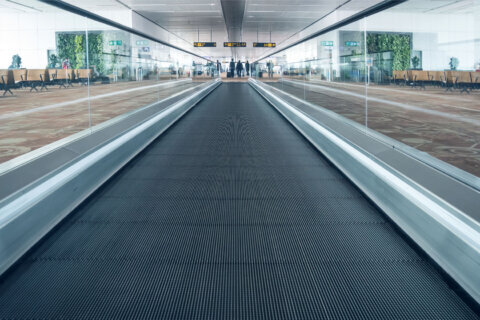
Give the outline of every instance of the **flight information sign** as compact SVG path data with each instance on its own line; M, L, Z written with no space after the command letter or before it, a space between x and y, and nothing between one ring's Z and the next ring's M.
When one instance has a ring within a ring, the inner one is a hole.
M270 43L258 42L254 42L253 45L253 47L257 47L272 48L276 47L276 43Z
M360 43L356 41L346 41L345 44L345 46L349 47L353 47L360 46Z
M216 42L194 42L194 47L216 47Z
M224 42L224 47L246 47L246 42Z

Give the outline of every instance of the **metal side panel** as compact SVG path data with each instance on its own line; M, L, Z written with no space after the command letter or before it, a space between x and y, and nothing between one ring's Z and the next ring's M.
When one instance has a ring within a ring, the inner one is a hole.
M176 103L105 145L91 151L69 164L69 166L44 177L26 189L11 196L0 202L0 275L4 272L28 250L60 221L85 199L121 168L213 90L222 82L217 80L202 90Z
M322 126L310 117L263 88L264 84L250 78L250 84L294 126L374 202L444 270L478 302L480 301L480 225L455 208L363 150L350 143L335 133Z

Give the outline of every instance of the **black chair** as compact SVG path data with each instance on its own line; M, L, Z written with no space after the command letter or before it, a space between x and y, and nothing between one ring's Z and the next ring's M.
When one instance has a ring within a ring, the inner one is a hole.
M9 82L10 84L10 79L9 75L12 73L8 70L0 70L0 86L2 90L4 90L3 95L4 97L7 93L11 93L9 94L13 95L13 93L10 89Z

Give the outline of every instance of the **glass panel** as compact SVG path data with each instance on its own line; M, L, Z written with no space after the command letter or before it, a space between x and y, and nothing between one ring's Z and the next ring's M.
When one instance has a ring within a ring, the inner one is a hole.
M75 69L84 67L86 60L85 28L86 20L82 17L39 3L38 8L21 6L21 0L1 9L0 16L0 96L0 163L7 161L74 134L78 134L89 127L88 100L88 86L86 82L78 79Z
M194 87L205 81L209 81L216 76L216 64L156 42L62 10L44 3L19 0L7 3L0 13L0 72L0 164L43 147L50 150L75 138L90 134L108 121L114 122L140 108L148 107L166 98ZM42 152L29 153L26 157L34 157ZM192 82L193 74L198 81ZM23 162L16 159L17 164Z
M178 55L174 49L139 36L93 21L89 21L88 29L89 39L89 45L90 68L93 72L93 76L90 87L91 95L92 125L95 126L109 120L116 120L118 116L131 113L138 109L154 104L174 94L193 86L192 82L187 80L182 70L182 79L179 79L179 68L178 63L175 59Z
M308 64L305 94L305 100L319 106L335 112L362 125L366 123L365 87L367 79L365 65L364 20L361 20L320 36L307 42L306 59Z
M388 136L475 175L480 176L480 99L479 84L480 42L479 13L480 1L453 3L443 6L438 5L436 1L410 1L368 18L367 45L369 58L372 62L371 75L371 84L369 88L369 112L368 121L369 127Z
M314 107L298 106L314 117L321 117L318 107L333 111L361 125L367 134L384 134L383 139L394 138L389 143L450 173L456 175L449 164L480 177L480 1L462 1L440 6L435 0L410 0L391 8L327 33L266 58L256 63L256 79L268 81L264 76L269 60L280 66L281 74L280 81L268 82L271 86L311 103Z
M361 20L334 31L327 33L288 49L264 60L274 60L279 72L282 76L269 84L299 99L304 100L322 108L333 111L362 125L366 125L366 86L367 76L365 60L365 20ZM304 106L306 112L314 112L312 108Z

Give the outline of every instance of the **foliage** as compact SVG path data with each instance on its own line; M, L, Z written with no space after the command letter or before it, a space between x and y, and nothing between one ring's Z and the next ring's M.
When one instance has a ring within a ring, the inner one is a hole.
M86 36L84 32L63 32L57 34L57 50L58 58L60 62L68 58L71 62L73 68L86 68L87 64L86 47ZM99 33L88 32L88 62L89 66L96 66L97 71L101 74L104 73L103 47L104 43L103 35Z
M117 51L116 49L112 49L111 52L111 66L112 64L111 69L112 71L115 70L119 59L118 58Z
M74 39L75 45L75 51L74 49L75 54L75 58L73 66L76 69L85 68L86 66L85 41L85 37L82 35L76 35Z
M414 69L417 69L419 65L420 61L420 60L418 56L414 56L411 60L412 61L412 65Z
M53 69L57 68L61 68L61 62L56 54L51 54L48 58L48 63L47 68Z
M61 61L66 60L64 59L69 59L72 64L75 60L75 33L58 33L57 36L57 45L56 49L58 57Z
M410 67L411 45L411 35L407 34L374 33L367 33L367 51L369 54L373 53L377 53L391 51L393 55L393 70L405 70Z
M459 64L459 62L458 58L454 57L451 57L450 60L449 65L451 70L456 70Z
M102 75L105 71L104 61L103 54L103 34L99 33L88 33L88 40L89 66L96 66L96 70Z
M12 62L10 66L9 65L9 69L20 69L21 67L22 61L21 57L17 54L13 56L12 57Z

